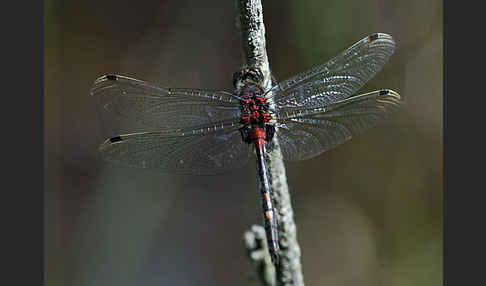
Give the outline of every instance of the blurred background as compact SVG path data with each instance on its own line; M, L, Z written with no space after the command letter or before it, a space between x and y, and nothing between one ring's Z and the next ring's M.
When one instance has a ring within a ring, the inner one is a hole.
M117 73L172 87L190 87L231 90L232 74L241 67L240 38L235 26L233 1L131 1L125 5L118 1L73 1L45 0L44 98L45 102L45 285L138 285L257 285L243 247L242 233L253 224L262 224L261 206L254 165L218 176L175 176L155 170L128 169L105 164L98 155L98 147L106 135L105 116L89 93L93 81L105 73ZM396 91L408 99L402 109L377 127L314 159L286 165L302 256L305 285L382 285L393 286L442 285L442 227L443 147L442 136L443 14L442 1L394 0L341 1L337 0L267 1L263 3L269 61L275 77L281 80L330 59L362 38L374 32L389 33L397 40L397 50L383 70L363 88L361 93L387 87Z

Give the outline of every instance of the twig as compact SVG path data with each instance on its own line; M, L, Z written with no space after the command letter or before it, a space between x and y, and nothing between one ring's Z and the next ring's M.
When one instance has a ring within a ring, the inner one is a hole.
M248 257L252 263L254 268L255 272L264 286L276 286L276 279L275 268L268 253L268 248L265 231L264 227L257 225L253 225L250 230L246 231L244 235L245 246L247 250Z
M296 232L296 226L293 217L293 211L286 178L286 174L279 143L275 135L273 141L274 148L268 154L267 160L274 202L277 214L280 245L281 250L280 257L280 262L275 266L276 278L277 285L289 285L304 286L300 256L300 248L297 241ZM270 89L272 84L270 68L266 51L265 30L263 19L263 12L261 0L235 0L236 18L236 25L241 34L242 44L242 53L243 59L247 66L251 66L258 67L262 72L264 76L264 89ZM263 262L269 261L270 257L262 258L257 255L255 257L249 256L253 263L262 263L262 271L259 275L265 285L270 285L264 276L273 271L269 269L274 265ZM249 249L247 245L251 245L251 232L247 232L245 241L249 252L254 250ZM274 104L273 100L269 100L270 108L274 109ZM266 241L260 244L265 249ZM266 250L263 255L269 256ZM254 245L258 245L255 237ZM255 228L251 229L254 233Z

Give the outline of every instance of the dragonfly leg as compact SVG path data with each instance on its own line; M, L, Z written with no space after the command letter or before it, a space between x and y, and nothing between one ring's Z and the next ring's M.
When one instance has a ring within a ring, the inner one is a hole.
M250 129L246 126L242 127L239 130L243 141L249 144L253 141L252 140L250 134Z
M271 141L275 133L275 127L273 125L267 124L265 127L266 137L266 141Z

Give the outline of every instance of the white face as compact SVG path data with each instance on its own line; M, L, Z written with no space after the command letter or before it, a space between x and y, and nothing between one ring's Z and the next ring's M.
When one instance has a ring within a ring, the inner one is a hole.
M254 85L261 86L263 82L263 75L259 69L258 68L250 67L234 73L233 78L233 84L236 89L238 89L244 86L249 85Z

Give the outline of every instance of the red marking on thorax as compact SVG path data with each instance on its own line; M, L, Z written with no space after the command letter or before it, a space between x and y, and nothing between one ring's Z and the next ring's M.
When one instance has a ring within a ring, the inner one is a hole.
M268 122L271 118L270 114L266 110L266 101L265 97L261 95L261 90L254 88L249 88L243 92L244 96L240 101L242 108L243 113L241 117L241 123L247 125L255 124L258 122L262 123L264 122Z
M261 115L257 112L252 112L251 114L251 118L255 120L259 120L258 119L260 116Z
M242 97L240 100L242 114L239 122L247 126L249 133L249 141L253 142L258 149L264 146L266 138L266 123L270 121L272 117L268 111L268 107L262 89L253 86L246 88L242 91Z

